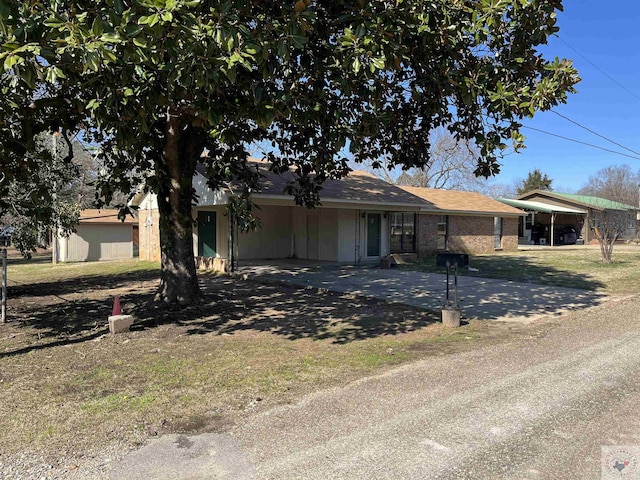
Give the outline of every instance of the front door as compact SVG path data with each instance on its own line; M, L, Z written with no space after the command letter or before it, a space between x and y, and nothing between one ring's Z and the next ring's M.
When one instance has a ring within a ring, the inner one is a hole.
M375 257L380 256L380 235L381 231L380 218L380 214L367 214L367 257Z
M202 257L216 257L216 212L204 211L198 211L198 255Z

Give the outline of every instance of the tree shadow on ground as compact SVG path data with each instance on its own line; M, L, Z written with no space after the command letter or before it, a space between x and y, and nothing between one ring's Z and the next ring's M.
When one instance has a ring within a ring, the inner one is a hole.
M19 345L0 353L0 357L23 354L35 350L93 340L107 333L107 317L112 314L113 299L111 295L105 296L103 290L113 286L138 288L120 297L124 312L132 314L137 318L132 330L146 330L169 324L177 326L187 335L229 335L245 331L257 331L286 337L291 340L306 338L339 344L386 335L395 335L420 329L439 320L433 313L403 305L285 285L276 285L212 275L201 275L200 281L204 296L203 301L180 310L153 303L156 281L149 281L149 272L141 272L128 279L124 275L109 279L92 277L85 282L64 282L60 289L50 285L40 291L32 292L37 286L16 290L11 298L10 325L14 332L21 330L25 335ZM54 292L86 294L85 298L65 299ZM95 288L100 288L98 296Z
M76 277L72 279L57 281L33 283L28 284L14 281L15 285L8 285L7 290L8 297L12 298L28 296L30 297L53 296L80 294L89 290L102 290L106 292L118 288L123 288L134 282L153 280L158 279L158 270L154 268L150 269L124 273L115 275L89 275Z
M307 338L315 340L328 340L340 344L385 335L394 335L417 330L438 320L434 313L402 305L366 298L286 285L267 284L259 282L209 276L201 283L206 301L180 312L168 312L160 307L155 307L155 311L138 309L136 315L142 327L149 328L168 323L174 323L186 328L186 333L198 335L211 333L226 334L252 330L280 335L292 340Z

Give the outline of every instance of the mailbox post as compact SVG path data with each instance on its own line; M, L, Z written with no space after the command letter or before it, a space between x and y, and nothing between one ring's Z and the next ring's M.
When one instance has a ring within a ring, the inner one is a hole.
M450 327L460 327L461 312L458 300L457 289L458 281L457 277L458 271L458 266L469 266L469 257L467 254L453 253L439 253L436 258L436 266L441 267L446 267L447 271L446 278L446 302L442 309L442 320L444 325ZM454 298L453 303L450 298L450 281L449 277L451 268L454 268Z

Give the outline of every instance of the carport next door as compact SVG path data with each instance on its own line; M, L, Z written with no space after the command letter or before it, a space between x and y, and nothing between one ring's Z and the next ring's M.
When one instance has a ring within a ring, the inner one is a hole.
M205 257L216 257L216 212L200 211L198 213L198 256Z
M380 256L380 239L381 235L380 214L367 214L367 257L375 257Z

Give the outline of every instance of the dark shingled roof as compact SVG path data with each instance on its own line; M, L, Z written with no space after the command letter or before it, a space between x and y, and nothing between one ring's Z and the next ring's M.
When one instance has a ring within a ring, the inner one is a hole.
M320 202L345 202L413 206L417 208L431 205L428 201L417 197L397 186L386 182L367 172L357 170L350 172L348 176L339 180L328 180L323 183L320 193ZM280 175L269 171L269 163L253 160L250 163L258 168L260 172L264 177L261 183L263 190L255 195L256 199L262 196L279 196L290 200L291 196L283 193L288 182L294 180L294 175L291 171ZM206 169L200 165L197 171L206 177Z

